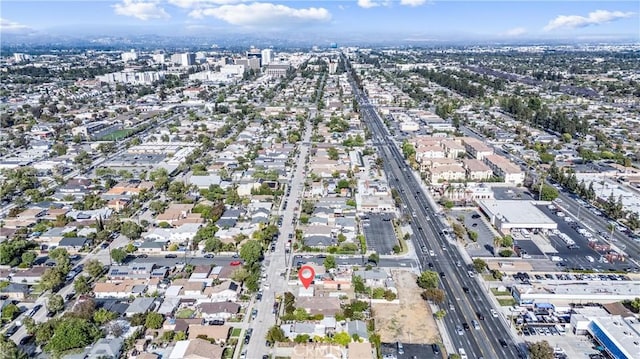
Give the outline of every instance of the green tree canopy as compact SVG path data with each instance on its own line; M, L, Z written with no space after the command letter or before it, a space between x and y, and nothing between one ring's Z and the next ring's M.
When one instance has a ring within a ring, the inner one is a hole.
M93 324L87 320L73 317L67 317L60 321L53 331L53 335L45 346L45 351L50 352L59 357L65 351L76 348L83 348L92 343L101 336L101 331Z
M554 353L553 349L549 343L545 340L529 344L529 350L531 355L531 359L554 359Z
M262 244L258 241L254 240L250 240L245 242L240 249L240 257L244 260L246 264L250 266L254 263L258 262L261 258L263 249Z
M64 308L64 300L61 295L57 294L52 294L54 295L51 295L46 305L47 308L49 312L57 313L63 310Z
M433 271L425 271L421 273L421 274L417 279L417 283L419 287L424 289L431 288L437 288L439 283L439 276L437 272Z

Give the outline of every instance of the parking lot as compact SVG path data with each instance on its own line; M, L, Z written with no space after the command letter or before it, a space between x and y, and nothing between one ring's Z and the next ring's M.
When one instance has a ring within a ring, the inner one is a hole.
M414 344L402 343L402 355L398 351L397 343L382 343L381 347L382 357L384 359L440 359L444 358L444 349L442 345L438 345L439 354L435 354L431 344Z
M558 233L549 235L549 240L557 252L549 255L555 255L564 258L563 265L570 269L596 269L602 271L615 270L620 271L630 266L629 263L617 261L609 263L600 260L603 255L589 247L589 240L577 231L582 227L574 220L564 220L567 216L563 212L560 216L557 210L551 209L544 205L538 205L537 207L550 218L557 222L558 226L558 231L568 236L575 244L570 247L563 241ZM592 262L589 258L589 257L593 258ZM592 232L590 235L595 236Z
M367 219L362 219L362 224L368 250L373 250L382 255L393 254L393 247L398 244L391 219L392 219L392 215L388 214L370 214Z
M451 217L458 218L464 217L463 222L467 230L478 233L478 239L476 243L470 245L466 248L469 255L474 257L478 256L480 257L493 256L493 240L496 236L490 227L490 225L483 216L476 211L452 211Z

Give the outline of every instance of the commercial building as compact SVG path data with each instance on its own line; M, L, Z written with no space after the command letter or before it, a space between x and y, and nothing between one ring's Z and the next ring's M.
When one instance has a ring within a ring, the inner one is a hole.
M562 281L556 282L551 281L539 282L533 282L527 285L523 284L517 284L511 287L512 294L517 303L521 305L529 305L542 302L549 303L561 304L565 305L569 303L587 303L591 302L600 303L611 303L626 300L633 300L640 292L640 282L634 281L607 281L579 280L571 282Z
M492 225L504 234L508 234L513 230L520 229L549 231L557 228L557 223L546 215L534 205L534 201L518 200L481 200L479 203L480 210L488 217Z
M575 314L571 314L571 325L575 334L589 336L602 347L602 350L607 353L609 357L619 359L625 359L640 358L640 323L637 318L631 316L625 317L618 315L611 315L601 308L597 307L587 307L583 308L575 308Z
M171 62L177 65L179 65L185 67L195 65L195 53L191 53L187 52L188 53L183 53L173 54L171 57Z
M137 61L138 56L135 50L133 50L133 49L128 52L124 52L121 54L121 58L123 62Z
M124 71L122 72L118 72L106 74L101 76L97 76L97 79L102 82L109 83L124 83L136 85L150 85L155 83L164 79L165 75L164 71L150 71L144 72Z
M290 68L290 64L271 64L267 66L266 70L266 74L275 77L282 77L286 76L287 73Z

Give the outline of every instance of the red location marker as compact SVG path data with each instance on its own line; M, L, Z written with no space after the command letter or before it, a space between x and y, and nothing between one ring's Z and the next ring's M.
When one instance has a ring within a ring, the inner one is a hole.
M298 274L299 279L302 283L306 290L308 288L313 281L315 276L315 271L313 267L306 265L304 265L299 269Z

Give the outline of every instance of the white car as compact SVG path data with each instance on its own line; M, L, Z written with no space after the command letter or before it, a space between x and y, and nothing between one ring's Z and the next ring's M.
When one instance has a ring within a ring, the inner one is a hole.
M435 252L433 250L429 250L429 255L433 257L435 256Z
M497 318L498 316L498 312L493 309L490 310L492 316Z

